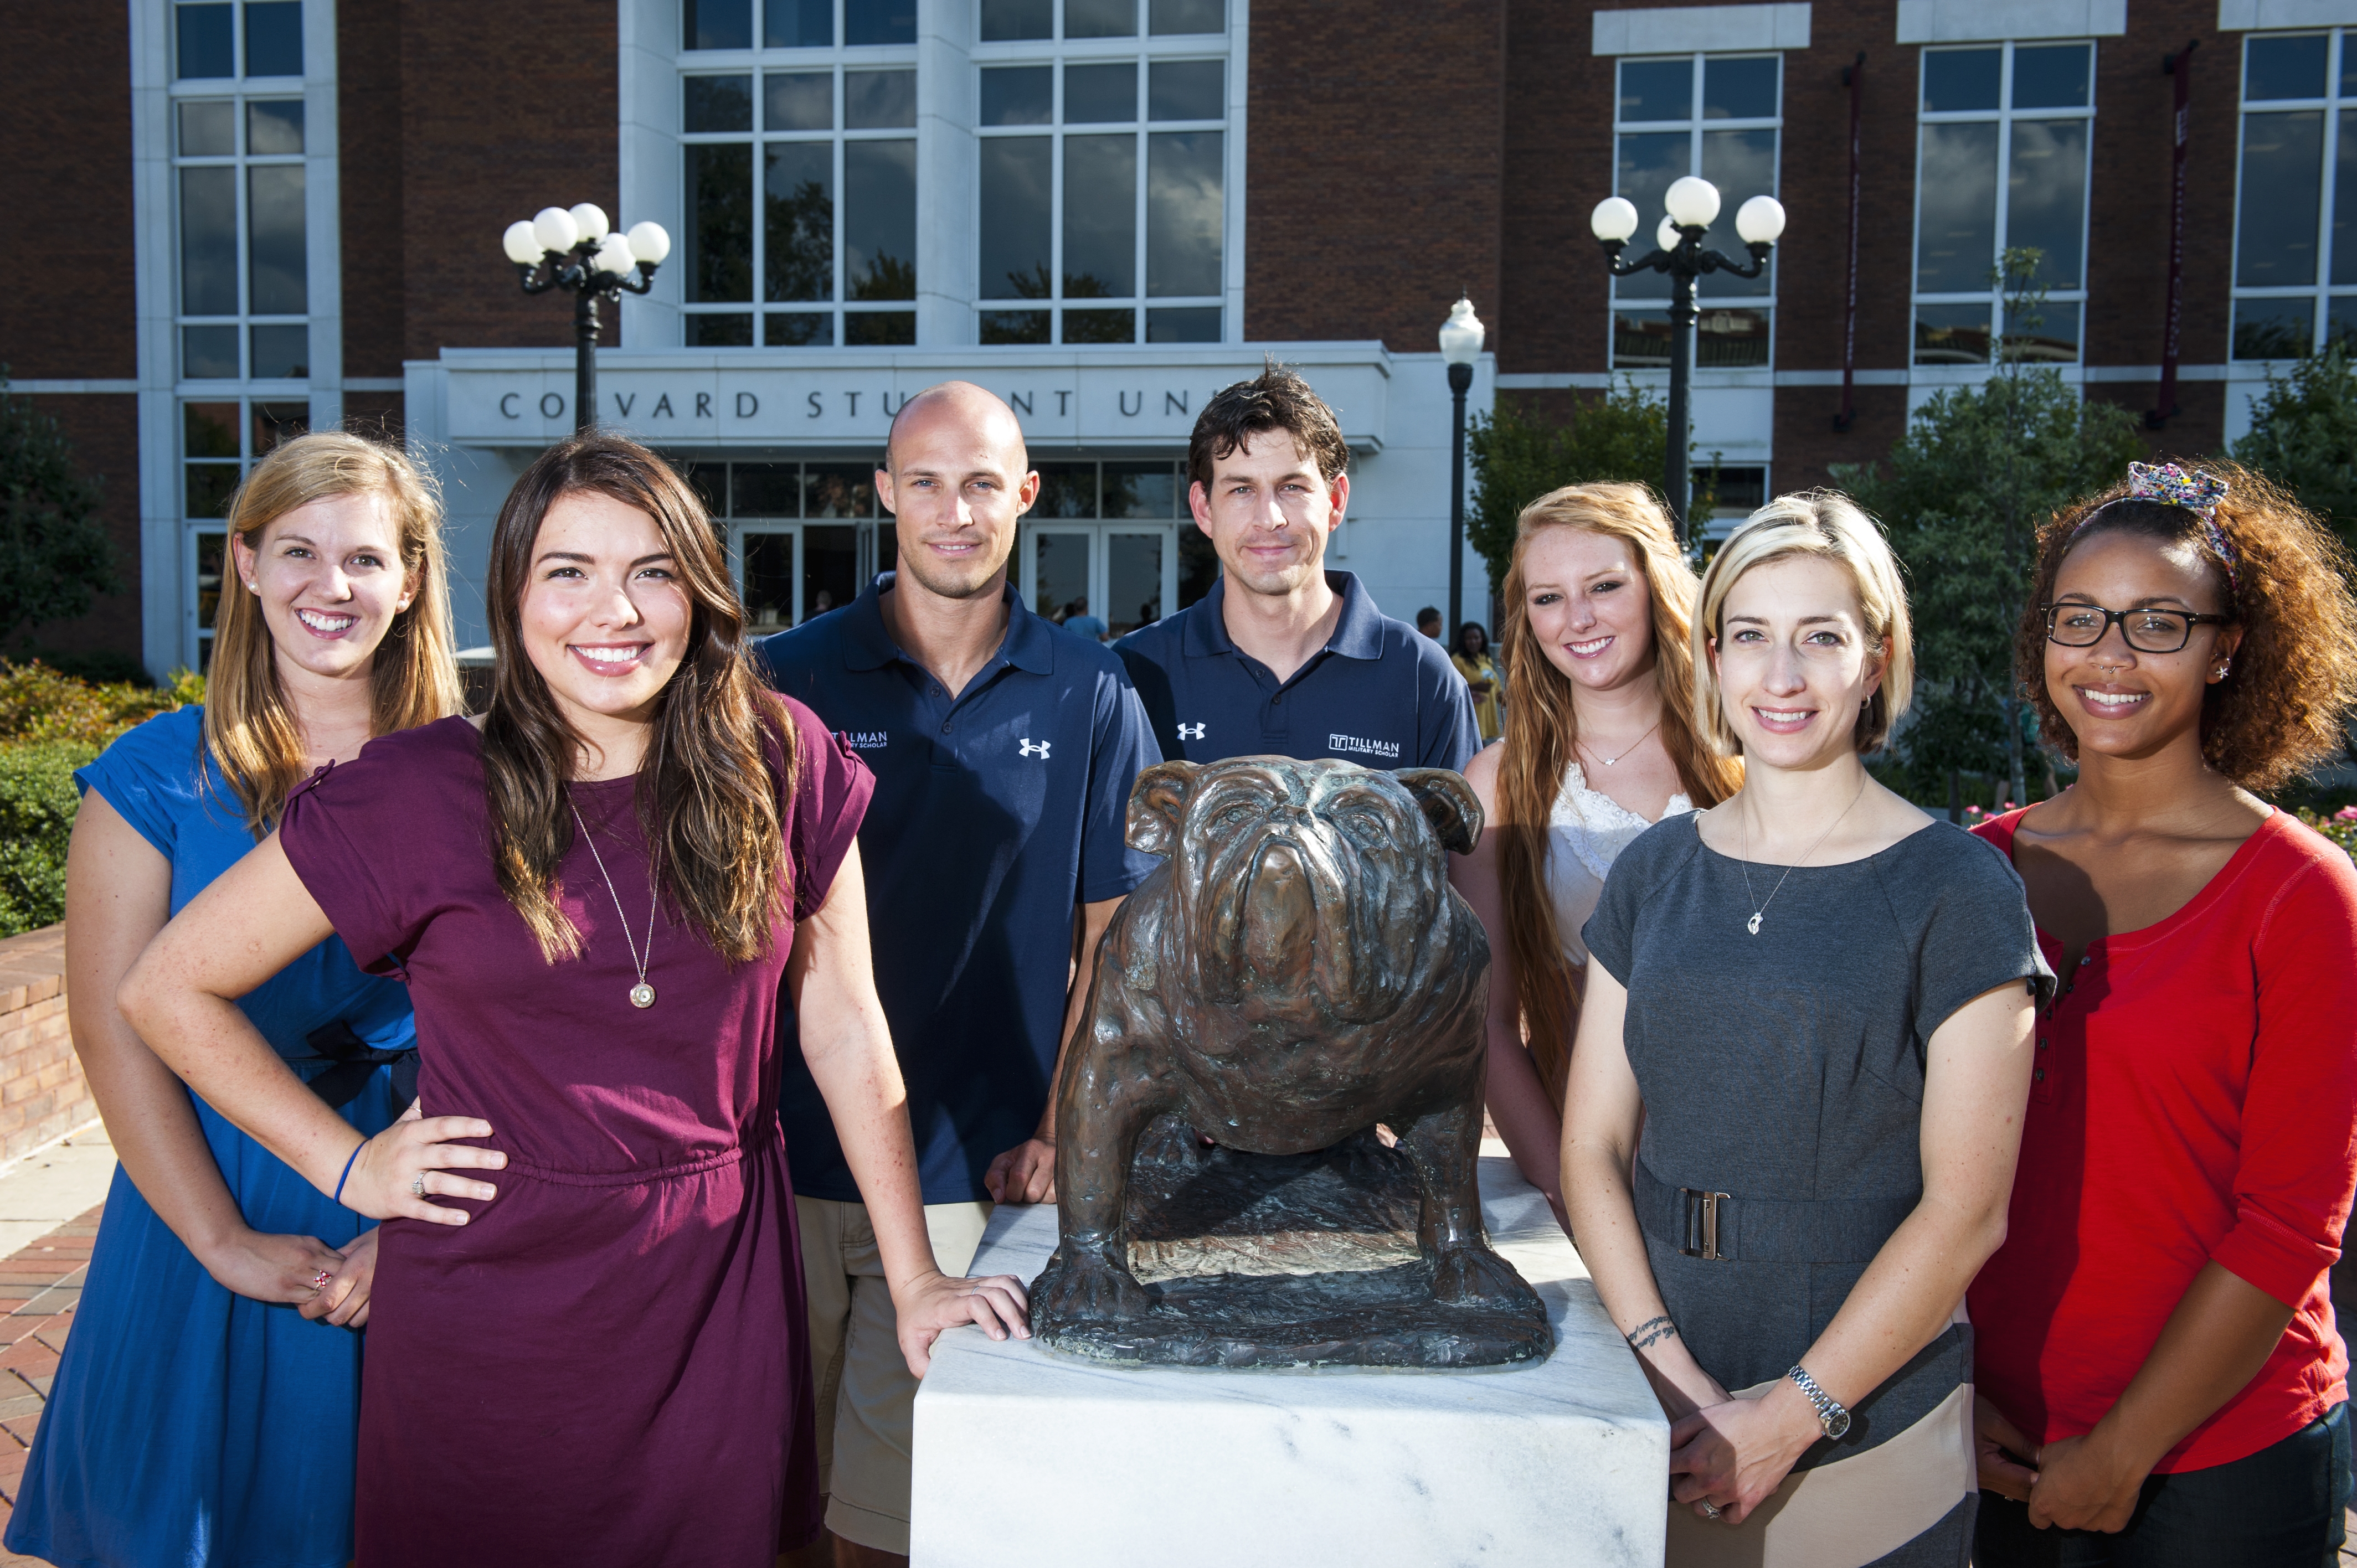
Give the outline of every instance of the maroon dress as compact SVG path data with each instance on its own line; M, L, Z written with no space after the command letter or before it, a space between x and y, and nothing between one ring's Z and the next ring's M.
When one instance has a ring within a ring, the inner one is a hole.
M765 958L730 967L687 925L657 917L648 976L658 1000L643 1012L629 1001L638 978L606 879L579 835L561 868L561 906L585 938L581 957L549 965L494 881L478 731L457 717L376 740L290 799L279 832L291 865L355 954L390 954L372 968L406 978L415 1003L424 1112L483 1117L509 1159L490 1204L440 1197L474 1213L464 1228L396 1219L382 1227L362 1381L357 1504L358 1561L367 1568L447 1568L543 1563L641 1568L760 1568L816 1535L819 1520L804 1305L791 1187L777 1115L777 1004L794 926L782 922ZM780 806L789 843L794 921L815 912L856 837L873 778L800 703L786 703L798 734L794 790ZM642 949L651 895L647 849L627 779L571 787Z

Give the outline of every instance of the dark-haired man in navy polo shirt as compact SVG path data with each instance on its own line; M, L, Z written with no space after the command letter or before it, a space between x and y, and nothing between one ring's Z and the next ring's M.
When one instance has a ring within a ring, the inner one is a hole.
M1207 762L1244 754L1338 758L1372 768L1437 767L1461 770L1480 746L1470 695L1439 644L1379 611L1352 574L1324 570L1324 550L1348 500L1347 448L1331 411L1295 372L1272 364L1254 381L1232 384L1208 400L1193 429L1189 454L1190 507L1197 524L1212 542L1223 571L1209 595L1189 609L1131 633L1115 645L1145 703L1165 758Z
M905 1080L929 1227L941 1268L961 1273L973 1256L994 1200L1037 1203L1053 1198L1053 1069L1092 981L1099 940L1121 899L1159 863L1125 845L1125 806L1135 774L1157 759L1139 700L1112 651L1032 614L1006 580L1017 521L1039 488L1012 410L984 389L952 381L914 395L895 418L877 493L896 518L899 571L882 575L847 607L760 643L774 684L848 737L877 779L860 833L877 983ZM914 1380L901 1357L883 1262L826 1109L797 1048L787 1050L780 1113L792 1165L817 1382L819 1452L830 1532L877 1555L907 1553Z

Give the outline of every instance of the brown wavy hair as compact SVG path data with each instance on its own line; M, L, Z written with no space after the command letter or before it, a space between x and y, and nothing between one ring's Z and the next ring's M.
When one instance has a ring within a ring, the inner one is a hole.
M668 904L731 963L765 953L790 894L791 865L781 834L781 799L791 792L797 763L794 731L776 700L759 686L745 656L745 617L716 531L695 493L658 454L627 438L593 435L547 448L518 480L500 510L492 538L485 598L496 669L480 742L498 883L550 962L579 955L581 937L557 903L559 866L576 834L567 789L580 743L522 646L522 616L537 537L550 506L567 494L595 492L642 511L656 522L692 606L686 654L662 692L634 789L635 807L660 863ZM785 776L773 779L764 756L770 745L781 751Z
M2130 498L2125 479L2058 512L2039 531L2035 585L2016 635L2015 660L2047 744L2075 762L2077 740L2049 693L2042 673L2048 635L2044 612L2070 549L2096 533L2125 531L2166 545L2190 545L2206 564L2243 634L2225 677L2205 692L2201 725L2204 761L2237 784L2257 792L2276 789L2341 754L2344 722L2357 699L2357 606L2349 585L2352 564L2348 549L2286 489L2241 465L2217 460L2199 467L2228 486L2213 519L2237 557L2231 584L2197 514L2179 506Z
M371 734L380 736L420 725L461 711L462 693L455 660L438 495L430 480L396 447L337 431L308 433L280 445L262 459L231 499L227 527L231 536L254 548L266 527L314 500L347 496L382 497L395 521L400 564L417 583L410 604L396 615L373 653L371 670ZM278 675L274 641L257 598L238 581L233 553L225 562L203 715L204 742L257 841L271 831L289 792L308 772L302 736Z
M1523 509L1503 592L1503 657L1511 680L1498 778L1500 865L1508 949L1513 964L1526 1043L1543 1083L1559 1105L1565 1088L1572 1028L1579 1004L1577 974L1567 961L1545 880L1551 811L1575 755L1577 730L1572 682L1547 657L1527 617L1526 556L1533 541L1553 529L1577 529L1617 539L1633 550L1650 595L1655 677L1662 701L1661 742L1676 768L1683 789L1699 809L1715 805L1741 787L1741 763L1713 753L1697 736L1694 713L1690 627L1698 586L1666 516L1647 487L1632 483L1595 483L1557 488Z

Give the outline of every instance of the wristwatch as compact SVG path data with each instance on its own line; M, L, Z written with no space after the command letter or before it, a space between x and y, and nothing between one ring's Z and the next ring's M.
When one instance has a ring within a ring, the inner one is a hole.
M1786 1375L1799 1386L1815 1409L1824 1436L1828 1439L1840 1439L1852 1424L1849 1412L1823 1391L1803 1366L1795 1364Z

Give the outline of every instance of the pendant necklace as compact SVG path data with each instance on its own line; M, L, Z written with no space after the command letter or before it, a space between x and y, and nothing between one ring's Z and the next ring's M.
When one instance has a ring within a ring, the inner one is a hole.
M1582 748L1588 750L1589 754L1608 768L1616 766L1618 761L1630 755L1660 727L1661 720L1658 716L1652 726L1616 757L1604 757L1585 741L1579 743Z
M1863 796L1867 781L1862 781L1859 789L1843 811L1794 865L1787 867L1766 901L1758 901L1746 927L1749 933L1756 937L1761 928L1765 908L1770 904L1792 872L1817 852ZM1748 898L1756 898L1748 876L1749 834L1747 822L1744 834L1744 856L1738 863L1742 875Z
M652 1007L656 999L655 990L647 981L648 968L651 959L652 939L660 897L659 883L654 875L651 857L650 882L653 889L645 956L641 957L631 933L615 886L602 861L602 857L577 809L568 800L583 837L587 843L614 900L619 922L638 975L638 983L628 994L631 1005L641 1010Z

